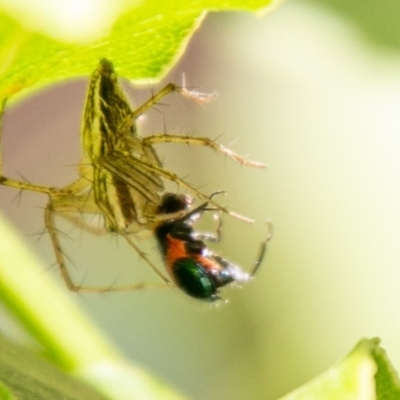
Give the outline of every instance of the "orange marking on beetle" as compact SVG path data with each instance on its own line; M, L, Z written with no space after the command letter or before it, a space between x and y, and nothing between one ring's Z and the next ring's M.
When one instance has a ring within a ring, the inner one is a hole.
M172 268L176 261L179 259L188 257L185 246L185 242L179 239L175 238L169 234L165 237L168 243L167 247L166 260L166 264L169 274L173 276Z
M222 271L223 268L222 268L220 264L213 260L207 257L205 257L201 255L197 255L193 257L192 257L199 265L207 271L213 270L216 271Z
M173 267L175 263L178 259L186 258L190 258L200 265L207 271L213 270L215 271L219 271L223 269L220 264L213 260L200 254L192 255L193 254L188 254L185 245L185 241L180 239L175 238L171 235L167 235L166 239L168 243L167 249L166 260L167 269L169 273L172 277L174 276L173 271Z

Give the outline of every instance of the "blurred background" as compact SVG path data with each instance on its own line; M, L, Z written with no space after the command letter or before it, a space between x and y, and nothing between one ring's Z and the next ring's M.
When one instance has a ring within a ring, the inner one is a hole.
M230 302L215 306L194 301L176 290L146 290L121 294L70 295L130 359L172 384L191 399L274 400L324 371L347 354L360 338L379 336L395 367L400 368L399 321L400 289L400 51L400 3L388 0L378 3L370 1L289 1L261 19L247 14L211 14L198 30L183 57L165 81L180 82L184 73L187 85L206 92L219 92L217 99L203 107L173 95L141 122L145 134L168 132L208 136L252 159L268 163L268 171L241 167L206 148L197 148L168 144L157 147L165 165L207 193L226 189L219 202L256 220L253 227L224 216L223 241L212 248L245 268L250 268L266 230L265 219L270 218L274 225L274 237L269 246L266 260L255 280L241 288L226 289L222 295ZM4 130L5 175L60 187L76 178L76 165L80 159L79 131L87 78L54 86L8 110ZM67 234L63 247L73 262L71 269L78 282L109 285L158 280L127 245L111 235L99 239L59 220L59 229ZM43 273L51 275L62 285L48 236L41 237L45 196L27 193L20 195L13 189L0 187L0 205L43 261ZM126 87L138 105L150 95L149 86L138 90ZM142 243L157 263L162 263L151 238ZM7 322L9 335L23 335L1 309L0 318Z

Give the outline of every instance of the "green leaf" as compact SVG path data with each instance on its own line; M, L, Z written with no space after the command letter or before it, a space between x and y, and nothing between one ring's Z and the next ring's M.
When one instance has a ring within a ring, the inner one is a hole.
M16 400L15 396L12 393L10 389L4 383L0 382L0 399L5 400Z
M67 35L78 25L71 23L70 19L61 20L58 25L59 30L52 37L51 22L48 13L39 13L33 17L29 14L34 11L29 0L17 2L23 6L12 13L6 7L1 14L1 6L7 0L0 0L0 58L2 62L0 69L0 99L9 96L34 85L38 86L69 77L90 74L102 57L112 60L119 75L138 81L149 81L165 74L182 53L186 46L190 37L200 24L207 11L240 10L255 11L270 5L275 0L209 0L193 1L174 0L170 1L148 0L137 2L102 0L93 10L93 14L102 11L103 19L99 19L94 15L83 21L83 25L94 23L92 35L89 41L85 32L72 39ZM31 19L35 20L35 28L41 32L33 32L31 26L26 26ZM36 1L35 10L39 7L41 2ZM13 19L5 13L13 14ZM104 22L108 15L108 21Z
M323 374L291 393L281 398L280 400L308 400L312 399L325 400L396 400L400 398L400 382L397 374L391 365L384 350L380 347L378 339L363 339L359 343L344 360Z
M52 400L56 399L75 400L105 400L105 397L95 392L91 387L68 375L30 351L14 344L0 335L0 352L1 356L0 369L0 400L12 400L16 399L25 400Z
M19 236L0 215L0 301L39 343L45 351L47 357L63 370L95 387L109 398L121 400L146 399L182 400L183 398L157 379L127 361L102 335L81 312L63 290L58 288L43 271L42 267L32 254L21 241ZM36 389L41 391L42 377L33 378L37 367L29 364L26 369L16 353L7 358L2 348L0 340L0 379L9 387L15 387L21 376ZM41 397L17 396L18 399L71 399L75 397L62 397L55 395L51 397ZM13 358L16 362L12 365L15 370L11 373L9 369ZM10 380L14 376L20 376L15 382ZM21 356L27 363L29 358ZM48 385L49 381L42 384ZM85 397L90 399L95 397Z

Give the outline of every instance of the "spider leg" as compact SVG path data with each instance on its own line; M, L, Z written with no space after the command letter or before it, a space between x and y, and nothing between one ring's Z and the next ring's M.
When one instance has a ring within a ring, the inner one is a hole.
M92 215L99 211L93 199L82 195L73 197L50 200L45 209L45 225L49 233L58 266L62 277L69 290L76 292L99 292L124 291L144 288L149 285L142 283L117 287L90 287L76 284L73 280L67 266L64 253L62 249L56 224L55 217L59 216L70 221L86 231L100 235L106 233L107 229L96 229L81 217L75 216L79 213L85 215ZM159 270L150 259L140 248L126 232L119 230L116 232L121 235L138 254L161 278L166 283L170 282ZM154 287L158 287L161 285L150 285Z
M268 220L267 222L268 226L268 232L266 238L262 241L260 245L259 254L255 262L254 263L253 268L250 274L250 277L253 277L258 270L266 254L267 249L267 245L273 236L273 227L272 222Z
M251 166L264 169L268 167L260 162L248 160L234 152L228 148L222 145L207 137L200 137L185 135L178 135L163 133L165 134L152 135L142 139L145 145L150 145L164 143L171 143L191 145L201 146L205 146L210 148L216 151L225 156L230 158L241 165Z
M200 240L217 243L221 240L222 234L222 220L220 216L214 213L214 217L217 221L217 226L214 231L215 232L197 232L192 235L196 238L194 239Z
M130 178L132 167L136 169L141 169L153 172L155 175L163 177L168 180L174 182L179 186L184 188L190 191L200 198L209 203L218 210L244 222L253 223L253 220L250 219L235 212L229 210L214 201L181 178L175 173L165 169L163 167L151 164L136 158L129 159L107 158L104 157L98 161L103 167L116 176L118 176L128 184L134 185L136 182L131 182L131 178Z

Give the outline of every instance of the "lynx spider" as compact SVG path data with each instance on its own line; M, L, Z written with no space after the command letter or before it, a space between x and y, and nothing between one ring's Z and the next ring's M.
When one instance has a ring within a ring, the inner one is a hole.
M100 214L104 221L105 232L114 232L122 236L146 263L168 284L169 280L140 248L131 235L140 231L152 229L156 220L163 217L155 215L155 211L160 202L160 194L164 189L162 178L176 183L179 187L189 190L201 199L208 201L218 210L239 219L249 222L247 218L228 210L214 201L182 179L175 173L163 168L152 145L162 143L171 143L186 144L209 147L243 165L265 169L265 164L248 160L206 137L185 136L164 133L143 137L138 135L136 124L137 119L171 93L175 92L195 100L199 97L199 102L204 101L201 95L170 83L133 111L120 85L112 63L103 58L91 76L84 109L81 136L84 158L79 167L80 177L63 188L55 188L12 179L3 176L2 149L2 125L5 109L6 99L2 101L0 112L0 184L18 189L48 194L49 200L44 211L45 227L49 233L58 266L62 277L69 290L84 292L123 291L149 287L142 283L111 288L89 287L75 284L69 274L54 217L59 215L91 233L93 228L82 216Z

